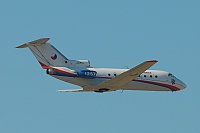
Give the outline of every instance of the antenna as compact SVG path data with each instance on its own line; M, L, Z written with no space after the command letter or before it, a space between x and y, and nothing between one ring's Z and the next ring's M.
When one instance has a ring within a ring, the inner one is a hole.
M124 66L128 69L130 68L128 66Z

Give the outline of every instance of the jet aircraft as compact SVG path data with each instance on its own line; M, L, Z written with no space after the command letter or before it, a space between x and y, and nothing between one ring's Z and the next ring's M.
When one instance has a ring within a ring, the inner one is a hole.
M67 58L52 45L47 41L51 38L42 38L37 40L36 40L23 44L15 48L24 48L28 47L36 58L40 64L43 69L45 69L47 74L53 77L58 79L75 85L80 86L80 89L76 89L58 90L60 92L99 92L101 93L109 91L124 90L136 90L157 91L178 91L186 88L186 84L169 72L157 70L147 70L157 62L157 60L152 60L146 61L136 66L131 69L122 69L104 68L100 68L90 67L90 60L71 60Z

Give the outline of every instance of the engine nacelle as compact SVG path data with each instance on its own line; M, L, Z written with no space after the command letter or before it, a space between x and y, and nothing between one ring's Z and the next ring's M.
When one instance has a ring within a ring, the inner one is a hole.
M78 60L77 64L79 64L79 66L90 67L90 61L88 60Z
M68 60L64 63L67 63L67 67L86 67L86 68L90 67L90 61L88 60Z
M52 75L56 74L56 72L54 68L48 68L50 69L46 69L46 73L50 75Z
M86 78L96 78L97 74L97 72L96 71L86 70L81 70L77 72L77 76L79 77Z

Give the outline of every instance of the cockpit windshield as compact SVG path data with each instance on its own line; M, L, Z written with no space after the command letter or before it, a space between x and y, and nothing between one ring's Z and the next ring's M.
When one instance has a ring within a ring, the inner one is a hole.
M168 76L171 77L175 77L173 74L169 73Z

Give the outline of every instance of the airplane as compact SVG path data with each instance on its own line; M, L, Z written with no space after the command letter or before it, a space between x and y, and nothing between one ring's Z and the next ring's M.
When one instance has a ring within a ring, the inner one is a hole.
M31 41L16 47L17 48L24 48L28 47L36 58L43 69L45 69L47 74L53 77L58 79L81 87L80 89L76 89L58 90L60 92L100 92L98 93L109 92L119 90L135 90L158 91L177 91L182 90L187 87L186 84L172 74L168 72L159 70L147 70L153 65L159 61L153 60L146 61L136 66L131 69L122 69L104 68L100 68L90 67L90 60L71 60L67 58L52 45L50 44L49 39L51 38L42 38L37 40Z

